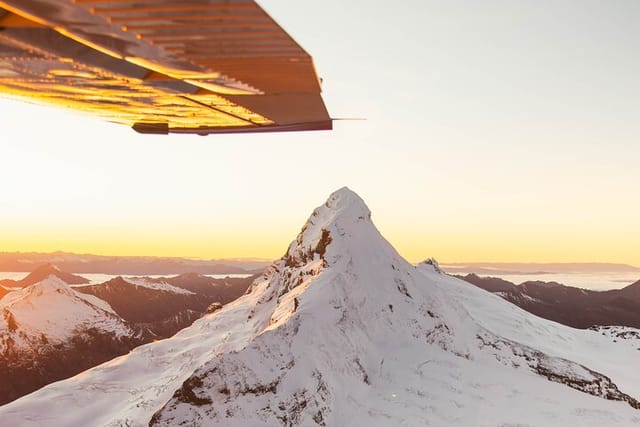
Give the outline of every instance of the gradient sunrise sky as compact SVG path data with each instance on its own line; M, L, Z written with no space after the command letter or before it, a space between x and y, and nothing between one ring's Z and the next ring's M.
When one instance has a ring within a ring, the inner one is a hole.
M324 80L324 97L332 117L366 117L367 121L337 122L333 132L213 136L142 136L127 128L63 110L0 100L0 251L64 251L119 255L160 255L208 258L241 257L278 258L314 208L338 187L349 186L366 200L382 233L412 262L433 256L443 261L520 261L527 262L604 261L640 265L640 25L640 2L635 0L407 1L402 2L265 0L258 2L314 57L319 74Z

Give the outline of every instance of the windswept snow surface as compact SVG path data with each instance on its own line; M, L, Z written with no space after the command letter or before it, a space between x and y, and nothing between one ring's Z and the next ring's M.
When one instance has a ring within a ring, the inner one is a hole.
M610 377L620 389L640 400L640 345L635 346L630 342L615 344L608 333L603 335L602 331L576 329L535 316L499 297L461 280L444 275L438 275L428 266L418 265L418 269L430 279L444 292L448 294L448 298L459 302L477 323L496 335L536 349L549 355L571 360ZM615 327L602 330L636 331L634 328Z
M256 280L244 297L201 319L172 338L135 349L131 353L71 378L51 385L0 408L0 420L8 425L33 426L206 426L213 425L236 426L426 426L474 425L566 426L639 425L638 356L594 331L578 331L534 317L492 294L436 271L431 263L415 267L404 260L378 232L362 199L344 187L315 210L285 255Z

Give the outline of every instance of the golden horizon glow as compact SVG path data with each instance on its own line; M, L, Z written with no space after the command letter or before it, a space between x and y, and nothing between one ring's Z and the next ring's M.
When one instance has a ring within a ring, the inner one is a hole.
M281 257L302 226L304 219L294 225L269 223L263 218L256 218L248 229L236 223L227 232L223 230L231 224L183 224L171 230L164 229L162 223L150 226L111 224L98 231L93 226L72 224L57 228L54 233L48 228L10 231L0 228L3 238L1 252L65 252L111 256L148 256L211 259L245 258L276 259ZM640 233L629 234L622 230L593 233L587 236L576 230L548 230L532 229L496 239L495 231L475 231L469 227L451 227L414 231L391 224L378 225L382 234L409 262L416 263L433 256L442 263L465 262L519 262L542 263L601 262L619 263L640 266Z
M52 236L43 242L41 236L37 239L23 235L14 242L10 241L2 246L2 252L41 253L63 252L104 256L141 256L195 259L250 259L273 260L280 258L285 252L292 239L278 239L273 241L281 244L252 244L250 239L245 236L235 236L226 240L220 240L214 245L206 242L154 239L144 235L140 236L144 243L130 243L124 244L120 241L107 239L99 244L95 241L88 243L65 236L65 245L50 243L59 240L61 236ZM405 245L402 240L408 236L399 236L398 243L391 242L403 257L414 264L433 256L442 264L454 263L613 263L640 266L638 256L629 256L627 251L614 247L603 247L598 255L587 249L580 250L581 246L566 245L549 249L546 241L528 242L527 247L523 249L521 241L507 242L507 248L499 247L473 245L466 247L453 246L447 239L438 240L430 239L433 243L434 249ZM120 237L133 240L130 235ZM477 255L484 252L488 255Z
M265 0L261 3L312 55L324 82L323 97L335 117L366 117L367 121L337 122L334 131L326 133L287 133L267 135L170 136L164 137L137 135L126 128L61 110L0 100L0 120L4 129L0 141L0 251L62 251L111 255L173 256L202 258L281 257L314 208L323 203L332 191L347 185L365 200L382 235L412 263L432 256L442 262L612 262L640 266L640 167L640 115L635 94L640 93L637 14L621 5L571 3L571 26L563 18L569 6L540 7L538 1L471 3L462 8L451 2L427 1L412 5L412 13L398 13L397 4L362 2L327 2L312 21L303 2ZM406 31L379 32L389 21Z

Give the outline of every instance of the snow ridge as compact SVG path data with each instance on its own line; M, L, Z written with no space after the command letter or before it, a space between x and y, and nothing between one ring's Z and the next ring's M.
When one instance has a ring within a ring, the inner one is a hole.
M107 303L95 297L76 292L66 283L54 275L50 275L42 281L22 289L7 294L0 302L0 310L3 314L4 321L0 322L0 355L10 348L14 351L20 350L35 349L42 345L41 337L45 336L49 344L62 343L80 331L93 328L114 333L116 337L133 336L134 333L111 308Z
M610 340L592 331L577 331L539 319L482 290L437 271L437 262L415 267L402 258L379 233L363 200L345 187L332 194L326 203L315 210L284 256L253 283L244 297L201 319L172 338L135 349L130 354L90 370L73 379L53 384L31 395L0 408L0 417L9 423L25 425L54 425L143 426L208 425L242 426L425 425L476 425L480 420L489 425L633 425L640 422L635 397L640 396L637 356L627 345L611 356ZM64 398L64 410L54 404Z
M316 209L298 237L290 246L283 259L271 268L262 282L257 281L253 287L264 290L257 306L270 304L270 308L260 312L270 314L268 325L263 317L264 331L239 353L221 354L197 370L177 391L167 405L153 416L151 425L169 426L186 422L196 423L223 422L227 425L334 425L345 419L363 419L383 425L408 420L391 416L394 410L372 417L371 411L389 406L381 392L394 384L392 377L402 371L400 360L409 356L393 354L388 348L401 348L411 342L424 353L443 351L460 359L484 364L497 362L523 372L532 373L583 392L628 403L634 408L640 408L636 400L620 391L610 379L571 361L546 355L527 346L500 338L473 321L465 308L452 300L422 274L403 260L378 232L370 219L370 212L359 197L346 188L332 194L326 204ZM425 388L417 386L407 391L414 398L426 395ZM361 407L340 407L340 402L350 401L370 403ZM415 414L411 422L424 423L430 421L426 414ZM422 266L437 274L442 274L434 260ZM311 348L321 351L311 359L299 356ZM453 420L440 420L447 424Z

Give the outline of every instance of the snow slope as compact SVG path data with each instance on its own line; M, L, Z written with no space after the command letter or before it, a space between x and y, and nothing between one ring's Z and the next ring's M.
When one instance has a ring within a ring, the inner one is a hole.
M42 336L44 336L49 344L64 343L80 331L93 328L113 333L118 337L135 335L116 314L107 303L93 296L78 293L58 277L51 275L42 281L28 287L8 293L0 302L0 311L2 315L0 322L0 355L11 347L14 351L31 349L35 350L42 346Z
M189 425L261 426L320 425L330 426L569 425L637 425L640 421L639 389L634 384L640 365L629 352L611 347L611 340L593 331L580 332L536 318L496 296L438 272L431 264L415 267L403 259L379 233L371 221L369 209L356 194L343 187L315 210L286 254L253 283L247 294L169 339L137 348L128 354L62 382L56 383L0 408L0 418L9 425L34 426L104 426Z
M117 315L106 302L93 296L78 293L60 278L52 274L37 283L8 293L0 301L0 405L4 404L40 388L46 384L68 377L124 353L143 342L143 336L132 329L129 324Z
M608 334L601 334L608 329L586 330L573 328L535 316L496 295L491 294L464 281L445 275L438 275L428 266L418 264L418 269L435 283L452 300L458 301L478 324L496 335L537 349L549 355L574 361L611 377L622 390L640 400L640 345L635 345L631 342L626 342L616 345ZM619 330L638 331L632 328L617 327L609 330Z

